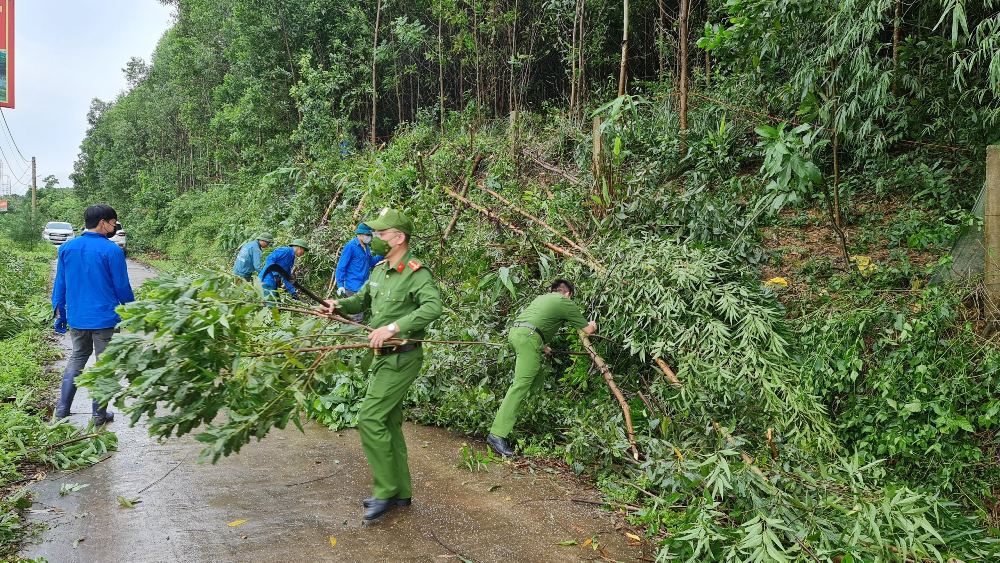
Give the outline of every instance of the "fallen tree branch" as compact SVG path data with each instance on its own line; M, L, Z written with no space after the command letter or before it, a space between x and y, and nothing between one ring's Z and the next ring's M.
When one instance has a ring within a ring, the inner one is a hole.
M511 202L496 192L488 188L484 188L484 190L518 213L560 237L564 241L588 257L595 265L599 266L601 272L605 271L603 265L599 264L590 252L579 244L561 233L542 220L527 212L520 209Z
M420 182L423 188L425 189L427 188L427 184L425 168L422 154L419 150L417 153L417 159L419 172Z
M613 501L597 501L588 499L576 498L570 498L569 501L583 504L587 504L599 506L611 505L620 508L626 508L632 511L642 510L642 508L634 505L626 504ZM542 500L565 500L563 499L539 499Z
M462 196L456 193L446 186L441 187L452 197L479 211L481 214L499 223L515 233L523 237L527 237L526 233L512 224L481 206ZM541 244L547 248L585 265L596 271L601 271L603 267L573 254L569 251L563 248L554 245L545 241L540 241Z
M543 161L529 152L524 152L524 154L536 164L541 167L549 171L556 173L575 185L583 185L583 183L577 178L564 170Z
M71 439L54 444L44 446L31 450L26 451L24 455L29 455L38 453L44 450L49 450L82 441L100 436L103 432L93 433Z
M615 383L612 374L601 357L597 354L586 333L581 330L579 334L584 347L590 355L593 362L601 372L607 384L618 401L622 409L634 458L637 462L639 459L632 422L630 414L630 408L627 402Z
M370 346L368 343L357 343L355 344L349 344L322 346L299 348L290 348L268 352L253 354L249 354L245 357L262 357L279 355L287 353L324 352L352 349L366 348ZM384 347L404 345L410 343L421 343L451 345L478 345L500 347L505 345L499 343L468 341L454 341L410 339L403 340L399 339L388 339L383 343ZM351 338L366 338L365 336L359 335L352 335Z
M325 226L334 207L335 207L344 191L344 187L347 181L346 175L338 187L338 189L327 208L319 223L319 226Z
M476 171L479 165L480 161L484 158L484 154L480 152L476 154L474 161L469 172L466 176L461 193L464 197L468 192L471 183L474 179ZM456 204L452 217L442 236L442 240L447 239L450 235L457 222L459 215L461 214L462 208L460 204Z
M364 192L354 212L353 216L353 220L357 220L360 215L365 203L366 195L367 197L368 192Z
M674 385L678 387L682 386L681 381L677 378L675 374L669 367L662 359L657 357L653 359L659 366L663 372L667 377Z

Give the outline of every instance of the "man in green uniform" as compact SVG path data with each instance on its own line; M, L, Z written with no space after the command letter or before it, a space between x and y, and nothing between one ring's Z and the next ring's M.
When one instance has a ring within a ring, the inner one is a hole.
M514 380L499 409L487 440L488 445L495 451L504 456L510 457L516 454L506 439L514 426L519 407L528 394L540 391L544 379L540 370L542 351L550 355L551 349L546 345L565 321L576 329L580 329L591 335L596 329L596 323L585 319L577 305L572 301L573 287L570 282L560 279L551 284L550 293L536 297L515 320L509 332L508 340L516 355L514 375Z
M376 220L364 221L373 230L372 253L385 256L385 260L374 267L367 283L354 295L345 299L328 301L329 309L338 308L351 315L370 310L371 326L378 327L367 336L374 351L369 386L360 408L358 426L365 454L372 472L374 497L364 500L365 512L363 518L366 523L382 517L395 505L408 505L412 496L410 475L407 460L407 450L401 428L403 419L402 405L410 386L419 373L423 357L421 343L407 343L397 346L383 346L387 339L424 339L426 326L440 316L443 309L440 296L429 269L409 253L408 243L414 228L412 221L399 211L384 209Z

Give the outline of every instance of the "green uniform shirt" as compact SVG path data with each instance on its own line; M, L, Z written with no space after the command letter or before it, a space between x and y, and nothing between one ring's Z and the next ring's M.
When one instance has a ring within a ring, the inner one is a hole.
M542 334L544 342L549 342L564 322L568 322L574 329L582 329L590 323L585 319L577 305L571 300L560 293L552 292L537 297L517 316L514 322L529 324L537 328Z
M339 301L339 306L345 313L354 314L371 310L370 326L377 328L394 322L397 326L396 339L424 339L426 326L442 314L442 304L439 291L434 283L429 269L413 258L409 251L395 264L384 262L373 269L368 281L355 295Z

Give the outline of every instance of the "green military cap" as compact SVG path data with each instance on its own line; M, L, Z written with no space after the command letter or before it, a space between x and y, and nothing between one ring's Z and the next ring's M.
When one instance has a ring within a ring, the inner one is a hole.
M269 243L273 243L274 241L273 236L270 232L264 231L257 236L257 240L262 240Z
M413 233L414 227L413 221L400 211L392 209L384 208L376 219L363 222L372 229L376 231L386 230L392 228L409 235Z
M304 239L298 238L291 242L290 246L298 246L303 248L305 250L309 252L310 248L307 242Z

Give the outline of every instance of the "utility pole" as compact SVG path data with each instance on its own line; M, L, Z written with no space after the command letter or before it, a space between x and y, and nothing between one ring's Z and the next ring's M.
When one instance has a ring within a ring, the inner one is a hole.
M37 203L36 194L37 190L36 179L36 161L35 157L32 157L32 216L33 222L37 217Z

